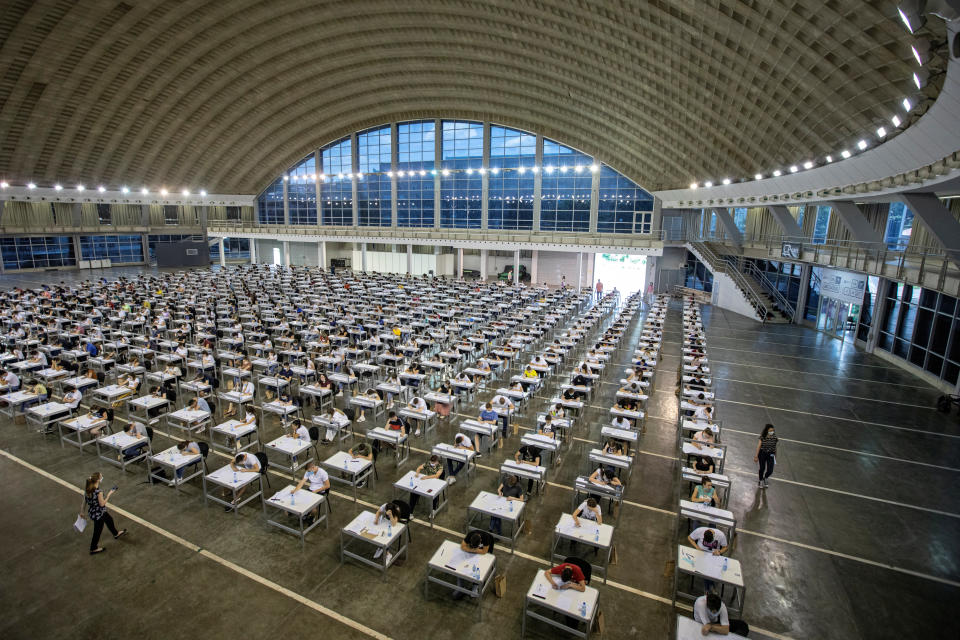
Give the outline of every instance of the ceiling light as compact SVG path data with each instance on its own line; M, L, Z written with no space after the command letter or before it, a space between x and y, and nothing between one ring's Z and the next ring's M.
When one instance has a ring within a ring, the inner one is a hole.
M907 112L910 112L912 108L912 104L909 98L904 98L902 102L903 109Z
M129 189L127 186L123 186L120 191L124 194L128 194L129 193Z
M446 169L443 169L441 173L442 173L443 176L449 176L450 174L450 170Z
M77 184L76 186L76 190L79 192L83 192L85 189L84 185L80 184Z
M864 150L867 148L868 144L866 140L864 139L860 139L862 140L858 141L857 146L860 150Z
M495 167L491 167L489 170L491 174L492 175L496 175L499 173L499 169Z
M521 166L521 167L518 168L518 173L521 175L525 174L526 170L525 168Z
M560 171L561 173L565 173L567 171L568 167L565 165L564 165L560 167Z
M31 182L27 184L27 188L30 189L34 189L36 188L36 184L32 182Z
M105 187L101 185L99 186L98 187L98 192L103 193L106 191Z
M168 191L164 188L163 187L160 191L160 195L163 196L164 196L168 195Z
M808 161L803 164L803 168L807 170L811 169L814 167L814 163L812 161Z
M393 177L393 173L392 171L388 171L386 174L387 176L391 178Z
M710 181L706 181L704 184L704 187L707 188L711 188L713 185L714 184Z
M146 195L149 193L148 189L145 187L144 186L141 190L141 194Z
M881 126L877 129L876 133L878 138L885 138L887 134L886 128Z
M902 21L908 30L913 33L925 24L926 19L923 13L923 6L925 3L920 0L907 0L899 4L898 9L898 13Z
M776 177L780 177L782 174L781 170L778 169L773 171L773 176Z
M337 179L343 179L344 175L343 173L338 173L337 175Z
M852 157L850 151L846 150L844 150L841 152L841 156L845 159Z
M583 169L584 168L580 165L576 165L573 170L577 173L582 173Z
M913 81L917 89L922 89L926 85L928 80L930 76L929 71L924 69L920 69L912 74Z
M694 182L690 184L690 189L697 189L698 187L698 183Z
M485 169L482 167L481 167L477 169L477 171L480 175L484 175L485 173Z
M537 166L534 166L530 168L530 171L535 174L537 173L539 169L538 168Z
M361 172L357 172L356 176L358 180L363 180L364 176L365 175Z
M729 185L731 182L732 181L728 178L726 178L721 182L725 185Z
M55 184L54 187L55 190L58 191L62 190L63 186L59 184Z
M432 171L431 169L431 174L435 176L437 175L437 172L434 168ZM423 175L422 173L421 171L421 175Z
M799 169L797 165L793 165L789 167L790 172L792 173L796 173Z
M599 166L596 164L591 164L589 168L591 173L595 173L599 170Z
M930 41L925 38L919 38L911 47L912 54L920 66L930 61L931 45Z
M401 170L397 172L398 177L402 177L401 178L405 176L405 172Z
M320 174L320 178L323 182L324 181L327 179L327 175L323 173Z
M466 170L466 174L468 175L472 175L473 173L473 169L471 168L467 168Z
M826 158L825 157L827 163L832 163L833 161L832 155L827 155Z
M9 183L5 181L1 181L3 182L0 182L0 188L5 189L9 187Z
M901 120L898 115L894 115L891 119L891 123L892 123L894 127L900 127L901 123Z
M283 181L287 181L289 180L289 176L288 175L284 175L283 177Z
M761 180L763 179L763 175L759 173L757 174L755 174L754 179L757 180Z
M182 191L182 195L184 196L188 196L190 195L190 191L187 189L183 189Z
M207 196L207 192L204 190L200 190L199 194L200 194L201 197L205 197Z

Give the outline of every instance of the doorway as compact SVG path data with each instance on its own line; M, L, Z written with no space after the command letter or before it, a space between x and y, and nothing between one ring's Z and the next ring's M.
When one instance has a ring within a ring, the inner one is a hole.
M282 263L281 251L280 248L275 247L272 250L273 264L279 267Z
M602 282L604 292L611 292L615 288L620 292L622 298L634 292L645 290L647 261L645 256L638 255L599 253L595 254L594 277L592 287L595 287L597 279Z

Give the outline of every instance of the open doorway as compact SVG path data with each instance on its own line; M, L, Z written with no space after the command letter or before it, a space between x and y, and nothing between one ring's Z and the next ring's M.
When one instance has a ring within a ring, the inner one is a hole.
M281 252L280 248L274 247L272 250L273 264L278 266L282 264Z
M595 253L594 279L591 287L595 287L598 279L603 283L604 292L610 292L615 288L624 296L637 291L645 291L647 260L645 256L624 254Z

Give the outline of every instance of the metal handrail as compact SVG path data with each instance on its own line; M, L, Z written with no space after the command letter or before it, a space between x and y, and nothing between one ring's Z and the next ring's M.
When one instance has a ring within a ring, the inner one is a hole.
M730 264L725 260L718 257L705 243L690 243L708 263L714 273L724 273L731 278L760 316L760 320L765 323L769 310L761 297L750 285L744 276L735 265Z
M779 290L774 283L770 281L765 272L758 268L754 262L750 261L746 265L745 273L755 279L761 286L766 293L772 297L777 304L783 311L788 312L789 317L794 317L796 309Z

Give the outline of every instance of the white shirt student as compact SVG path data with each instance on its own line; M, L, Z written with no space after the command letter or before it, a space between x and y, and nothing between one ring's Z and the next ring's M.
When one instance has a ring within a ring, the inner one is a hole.
M493 409L499 413L505 413L514 408L514 404L503 395L497 394L492 398L491 402L493 406Z
M82 398L82 394L79 390L75 389L66 393L63 398L63 403L69 406L73 410L77 409L79 405Z
M709 422L712 418L712 408L707 406L698 406L693 415L695 421L700 422Z
M703 551L717 555L721 555L726 551L728 544L726 536L721 530L708 527L699 527L689 534L688 539L693 545Z
M325 441L328 442L332 441L335 437L338 430L343 428L349 424L350 420L344 412L336 408L331 408L324 416L333 426L328 427L325 434Z
M624 430L628 430L631 428L629 419L625 417L621 416L615 416L611 423L613 427L619 429Z
M302 440L309 441L310 437L307 427L302 424L292 423L291 426L291 436Z
M574 522L577 527L581 526L579 520L583 519L592 521L602 525L602 515L600 507L595 498L589 498L582 502L572 514Z

